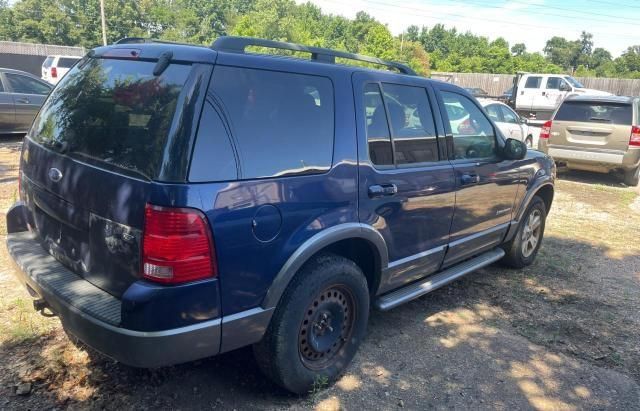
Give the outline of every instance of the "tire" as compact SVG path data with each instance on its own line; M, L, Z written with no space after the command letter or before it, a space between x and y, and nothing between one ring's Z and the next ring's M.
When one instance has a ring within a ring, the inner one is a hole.
M522 268L533 263L541 245L543 239L546 217L546 207L544 201L538 196L534 196L522 218L517 231L513 239L503 246L506 253L501 261L503 264L513 268ZM539 219L539 223L533 228L531 224L535 222L536 215Z
M640 166L636 168L629 170L625 170L624 173L623 181L625 185L632 187L634 187L638 185L640 178Z
M254 345L254 354L261 371L279 385L295 394L305 394L334 382L342 373L351 361L365 335L369 312L369 292L364 274L353 261L333 254L323 254L311 260L298 272L285 291L275 311L265 335L261 341Z

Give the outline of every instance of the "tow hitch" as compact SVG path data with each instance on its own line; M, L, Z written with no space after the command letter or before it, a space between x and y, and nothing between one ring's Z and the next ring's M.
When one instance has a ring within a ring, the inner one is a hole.
M56 315L51 309L51 308L48 304L44 299L36 299L34 300L33 301L33 306L35 310L45 317L55 317Z

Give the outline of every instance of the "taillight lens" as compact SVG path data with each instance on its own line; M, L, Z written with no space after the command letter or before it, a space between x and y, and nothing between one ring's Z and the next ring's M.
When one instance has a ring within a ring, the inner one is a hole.
M53 78L57 78L57 68L55 67L51 67L51 77Z
M630 138L629 142L629 146L631 146L640 147L640 127L638 126L632 126Z
M147 204L145 208L145 215L142 250L142 274L144 278L157 282L168 284L178 284L217 276L214 245L209 226L203 214L199 211L194 209L161 207Z
M550 119L549 121L545 122L542 127L540 133L539 138L542 139L549 139L550 137L551 132L552 122Z

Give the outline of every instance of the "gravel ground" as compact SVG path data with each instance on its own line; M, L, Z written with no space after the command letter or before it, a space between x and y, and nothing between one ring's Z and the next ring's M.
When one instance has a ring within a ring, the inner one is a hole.
M139 370L120 365L68 339L57 319L44 318L32 312L30 298L14 278L4 247L0 250L0 409L162 409L166 408L185 409L426 409L640 409L640 225L636 224L640 203L637 189L625 188L613 177L570 172L561 176L542 249L535 264L523 270L509 270L493 265L436 292L386 313L372 312L368 336L344 377L331 387L320 387L304 397L291 396L262 377L248 348L205 360L156 370ZM19 139L4 138L0 142L0 206L3 211L15 200ZM0 216L0 231L4 242L4 216Z

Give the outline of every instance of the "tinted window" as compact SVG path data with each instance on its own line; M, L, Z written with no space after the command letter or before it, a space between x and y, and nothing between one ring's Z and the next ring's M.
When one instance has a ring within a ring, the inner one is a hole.
M566 121L614 124L627 125L632 125L632 108L631 104L606 103L591 102L566 101L561 106L553 120Z
M79 59L80 58L59 58L57 66L63 68L69 68L73 66Z
M394 145L396 164L404 164L430 162L438 160L437 142L434 121L425 88L388 84L382 84L389 121L391 128Z
M510 108L500 105L499 104L499 108L502 114L505 123L518 123L519 121L518 117Z
M502 122L503 118L499 105L495 104L493 104L485 107L485 109L490 118L494 121L498 122Z
M150 178L156 177L160 168L167 138L180 93L192 66L172 64L159 76L153 76L154 62L102 59L90 59L85 63L74 67L61 81L46 101L34 122L30 137L43 144L63 149L69 154L90 161L105 162L115 166L140 173Z
M0 92L4 92L4 88L2 83L2 79L0 77Z
M562 78L556 77L549 77L547 81L546 88L549 89L554 89L559 90L561 85L564 81Z
M251 178L316 173L328 170L332 164L334 130L333 87L329 79L322 77L250 69L216 66L213 79L213 90L221 101L229 117L232 135L235 141L240 159L241 178Z
M11 88L14 93L30 94L47 95L51 89L49 86L39 81L26 76L10 73L5 73L6 78Z
M207 103L204 109L201 117L190 169L190 181L198 182L236 180L237 178L237 169L235 157L229 136L220 117L213 107Z
M493 157L495 153L496 142L493 129L490 122L476 105L471 100L464 96L454 93L446 92L442 92L442 94L447 114L454 113L449 118L450 129L453 135L454 155L454 159L472 159Z
M393 165L392 145L387 121L386 112L378 84L367 84L365 87L365 111L367 127L367 137L370 159L374 165Z
M525 88L539 88L541 84L542 77L528 77L525 84Z

